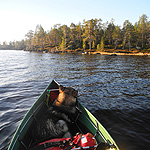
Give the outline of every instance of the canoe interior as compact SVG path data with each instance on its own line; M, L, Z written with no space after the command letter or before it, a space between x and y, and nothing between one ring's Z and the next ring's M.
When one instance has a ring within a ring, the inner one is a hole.
M46 103L46 94L47 90L52 89L57 89L59 88L59 84L55 81L53 80L44 91L42 94L27 113L23 119L20 125L16 131L8 149L9 150L25 150L30 148L35 142L32 136L32 131L35 125L41 117L43 114L48 108L47 104ZM119 149L114 141L107 131L105 129L97 120L83 105L78 102L78 115L76 116L76 120L69 128L72 134L73 135L74 135L79 132L81 133L85 133L89 132L96 136L96 139L98 143L101 142L108 142L115 145L118 150L120 150Z

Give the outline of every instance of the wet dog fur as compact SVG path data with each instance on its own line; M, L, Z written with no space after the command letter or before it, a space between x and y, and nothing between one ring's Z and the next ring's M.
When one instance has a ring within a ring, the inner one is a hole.
M46 113L43 117L42 115L42 119L38 121L34 128L33 132L33 136L35 139L35 141L38 141L42 139L60 138L65 137L71 137L68 126L71 124L73 116L75 115L76 111L76 104L78 91L71 87L65 87L61 85L59 87L59 94L57 98L46 112Z

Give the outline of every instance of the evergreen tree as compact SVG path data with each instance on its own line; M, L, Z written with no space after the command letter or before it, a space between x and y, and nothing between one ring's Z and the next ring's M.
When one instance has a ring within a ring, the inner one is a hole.
M147 26L147 22L148 24L147 19L148 18L144 13L140 18L138 22L138 28L137 29L139 33L139 35L141 39L141 45L143 49L144 47L145 42L146 44L146 36Z
M148 22L147 25L147 44L150 49L150 22Z
M89 42L89 48L91 51L92 42L95 38L94 33L94 21L92 18L91 20L85 21L84 22L84 32L82 36L83 36L84 40Z
M27 38L27 43L26 41L28 49L31 50L32 49L31 45L33 36L33 31L31 30L30 29L26 35L25 35Z
M61 29L62 29L63 35L63 39L65 43L65 48L63 49L66 49L68 40L68 30L69 30L67 26L68 25L63 25Z
M108 41L109 45L113 45L113 32L115 28L114 21L114 19L112 19L110 23L109 23L107 28L106 31L106 38Z
M134 29L133 25L128 21L126 32L127 39L129 48L130 51L131 49L131 43L133 39L133 35Z
M123 23L122 35L123 41L122 46L123 44L123 49L125 49L127 37L127 25L129 21L128 20L124 20L126 21Z
M77 42L76 47L81 48L82 36L82 29L80 21L79 23L76 27L76 36Z
M70 41L67 43L69 43L68 46L69 49L75 49L76 47L76 39L77 41L76 37L77 33L76 29L76 25L73 23L71 23L70 28L70 33L69 31L70 37Z
M49 32L49 36L50 44L53 46L57 46L59 42L58 43L58 38L59 34L58 29L55 28L53 29Z
M118 42L120 41L121 37L121 31L119 26L115 26L115 28L113 32L113 36L112 34L113 39L115 42L115 49L117 49Z
M134 28L132 24L132 23L129 22L129 20L126 20L123 25L123 30L122 28L123 33L122 31L123 37L123 50L125 48L127 40L128 41L129 51L131 48L131 40L133 40L133 34L134 36L133 32L134 34Z
M39 29L38 36L40 40L41 51L42 50L44 49L45 39L45 32L42 26L40 25Z

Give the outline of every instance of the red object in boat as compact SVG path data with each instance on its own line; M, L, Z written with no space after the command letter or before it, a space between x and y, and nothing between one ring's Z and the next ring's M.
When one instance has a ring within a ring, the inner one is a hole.
M91 133L87 133L87 134L82 135L82 137L79 135L74 136L72 141L71 143L77 144L79 148L80 147L81 147L95 146L96 145L96 141L94 137ZM67 141L72 138L56 138L58 139L53 139L43 142L37 145L45 144L43 143L55 142L67 140ZM63 148L57 147L52 147L45 149L46 150L63 150ZM66 146L67 147L70 145Z

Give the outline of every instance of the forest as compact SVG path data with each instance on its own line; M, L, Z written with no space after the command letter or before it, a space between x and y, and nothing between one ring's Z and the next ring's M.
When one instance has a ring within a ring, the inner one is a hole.
M35 31L31 30L28 31L25 36L25 40L15 42L11 42L7 45L4 41L2 45L0 45L0 49L21 49L35 51L48 51L52 52L67 51L87 51L85 50L92 51L105 51L110 49L117 50L124 50L131 51L135 50L142 51L146 51L150 52L150 22L147 15L143 14L144 15L140 16L138 21L133 25L129 20L125 20L122 27L114 24L114 18L109 22L103 23L101 19L82 20L84 21L81 25L80 21L78 24L71 23L70 26L58 24L55 24L49 31L45 31L41 25L37 25Z

